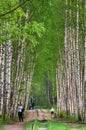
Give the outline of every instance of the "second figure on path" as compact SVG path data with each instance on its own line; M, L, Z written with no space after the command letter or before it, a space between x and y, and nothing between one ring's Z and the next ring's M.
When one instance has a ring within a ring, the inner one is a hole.
M54 118L54 108L52 107L50 111L51 115L51 118Z

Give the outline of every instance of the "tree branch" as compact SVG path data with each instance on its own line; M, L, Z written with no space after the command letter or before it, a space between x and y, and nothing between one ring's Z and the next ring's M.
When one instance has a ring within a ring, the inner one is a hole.
M7 12L0 14L0 17L2 17L13 12L19 8L20 7L28 1L26 0L20 4L16 7L12 9Z

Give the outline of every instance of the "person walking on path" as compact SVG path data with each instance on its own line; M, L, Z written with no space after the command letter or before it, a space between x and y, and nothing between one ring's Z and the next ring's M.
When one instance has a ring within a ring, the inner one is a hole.
M22 121L23 123L23 114L22 109L23 111L23 106L21 102L20 103L19 105L18 103L18 113L19 121L21 122Z

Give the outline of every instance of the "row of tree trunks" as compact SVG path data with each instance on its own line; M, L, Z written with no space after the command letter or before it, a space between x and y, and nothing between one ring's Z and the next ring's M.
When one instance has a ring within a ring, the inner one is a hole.
M86 2L82 1L81 3L79 0L74 1L70 0L66 0L65 2L66 6L65 15L65 27L64 48L64 56L66 57L60 58L57 69L57 105L59 114L62 110L65 110L67 116L72 115L76 118L78 117L78 120L84 120L86 116L85 112L86 110L86 71L86 32L85 28L86 29L85 15L86 16L85 11L82 16L83 21L81 21L80 13L82 13L81 11L83 7L86 8ZM85 34L83 36L81 28L84 29ZM73 6L75 7L75 11L73 10ZM84 66L83 63L83 58L84 60ZM82 25L79 23L82 22ZM63 61L63 62L61 61L62 59ZM81 5L82 2L82 7ZM70 9L69 7L70 5ZM82 33L82 37L81 35ZM83 45L84 43L84 47ZM83 53L83 57L82 55ZM84 74L83 72L84 70ZM63 73L60 73L61 72Z
M15 116L17 112L17 107L19 102L21 101L23 104L26 110L28 104L29 94L31 83L33 77L35 65L34 60L34 56L29 56L28 52L26 52L27 47L28 46L29 49L29 42L28 45L27 45L26 40L26 38L24 37L19 36L17 41L16 43L12 42L12 41L9 37L9 33L7 33L7 36L4 32L3 35L4 37L5 35L9 39L6 43L5 45L1 44L0 45L0 114L1 116L3 111L4 118L5 120L8 115L11 115L11 113ZM29 13L30 13L27 9L26 14L24 19L23 17L24 23L24 27L29 21ZM8 25L8 23L4 25L3 30L7 25L9 29L8 29L10 32L11 23L10 21ZM26 62L25 64L25 61L28 60L27 64L27 72L25 69ZM21 19L19 25L21 28L22 21ZM28 55L28 59L27 59L26 55Z
M46 87L47 97L48 104L49 106L54 105L55 101L55 99L53 95L54 90L54 86L51 79L50 80L50 76L49 72L46 72L45 75L45 83Z
M32 68L28 76L27 77L27 82L26 86L27 92L25 95L25 108L27 109L28 104L28 100L30 92L31 85L34 72L35 67L35 63L34 65L33 63Z
M4 98L3 102L4 100L4 102L3 106L4 104L3 110L4 108L4 113L8 113L9 111L10 96L11 92L11 68L12 54L12 42L13 41L9 40L6 45L5 50L5 67L4 76L5 74L4 81L4 88L3 93L4 91L4 96L3 96Z

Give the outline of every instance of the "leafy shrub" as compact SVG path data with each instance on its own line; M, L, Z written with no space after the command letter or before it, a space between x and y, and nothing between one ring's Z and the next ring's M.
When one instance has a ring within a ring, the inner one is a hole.
M49 109L49 107L47 106L36 106L33 108L38 109Z
M59 117L64 118L66 118L66 112L67 111L63 110L59 113Z

